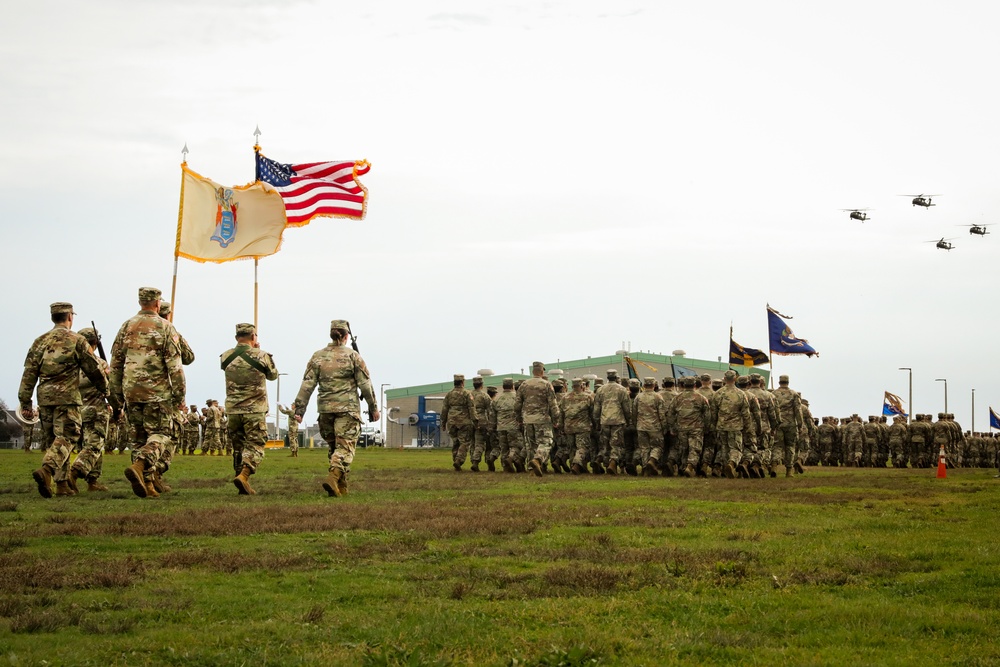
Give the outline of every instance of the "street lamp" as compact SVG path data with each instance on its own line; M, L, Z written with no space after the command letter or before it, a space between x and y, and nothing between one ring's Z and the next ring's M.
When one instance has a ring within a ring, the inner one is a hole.
M385 387L392 387L391 383L383 383L380 387L381 400L380 421L380 426L383 442L383 446L388 446L387 439L386 421L387 417L387 409L385 399Z
M948 388L947 379L937 379L934 381L940 381L944 382L944 412L948 414Z
M280 403L280 377L288 375L287 373L278 373L276 389L276 400L275 423L275 440L280 440L280 423L279 421L281 412L279 407Z
M975 391L974 387L971 391L971 417L970 432L975 433L974 423L975 417Z
M913 413L912 390L912 368L908 367L901 367L897 370L904 370L908 371L909 377L909 383L908 414L907 423L911 422Z

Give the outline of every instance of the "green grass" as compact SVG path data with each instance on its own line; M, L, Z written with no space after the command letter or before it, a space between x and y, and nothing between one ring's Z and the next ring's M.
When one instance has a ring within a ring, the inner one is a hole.
M958 470L937 481L932 470L812 469L803 477L762 480L697 480L454 473L448 452L362 450L355 461L349 497L329 499L319 486L326 475L325 452L304 450L297 459L272 451L252 480L258 496L238 497L227 457L178 456L167 478L175 490L158 499L136 499L122 475L127 456L106 456L104 480L110 492L43 500L29 476L41 457L16 451L0 451L0 663L124 665L687 665L720 664L799 665L1000 665L1000 645L994 639L1000 620L1000 540L996 535L1000 486L990 470Z

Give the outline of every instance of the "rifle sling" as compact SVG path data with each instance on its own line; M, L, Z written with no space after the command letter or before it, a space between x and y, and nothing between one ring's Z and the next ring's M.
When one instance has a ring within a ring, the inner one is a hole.
M267 370L265 366L247 354L247 348L240 349L239 345L221 364L222 370L226 370L231 363L237 358L241 358L253 368L261 373L266 375Z

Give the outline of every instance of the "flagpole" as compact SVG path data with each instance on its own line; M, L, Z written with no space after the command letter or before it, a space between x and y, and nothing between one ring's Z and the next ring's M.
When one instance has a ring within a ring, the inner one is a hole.
M258 297L259 293L258 274L259 258L254 256L254 328L259 330L258 319L259 301ZM255 137L254 152L255 183L259 182L259 175L257 167L257 156L260 152L259 137L261 134L259 124L255 126L254 137ZM278 421L276 416L275 421L277 431L277 425Z
M176 307L176 292L182 225L184 198L184 169L186 166L186 157L189 150L185 143L181 152L183 156L182 167L180 195L176 237L171 293L171 312L168 316L168 320L172 321Z

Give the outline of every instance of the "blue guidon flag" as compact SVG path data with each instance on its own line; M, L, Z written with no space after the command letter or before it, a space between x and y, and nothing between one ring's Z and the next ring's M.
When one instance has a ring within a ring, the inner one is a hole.
M1000 429L1000 416L990 407L990 429Z
M814 355L818 356L818 352L809 344L807 339L797 338L784 320L793 318L780 313L767 305L768 317L770 350L771 354L786 355L805 355L810 357Z
M886 416L899 416L908 417L908 413L906 411L901 398L891 392L885 391L884 394L884 400L882 414Z

